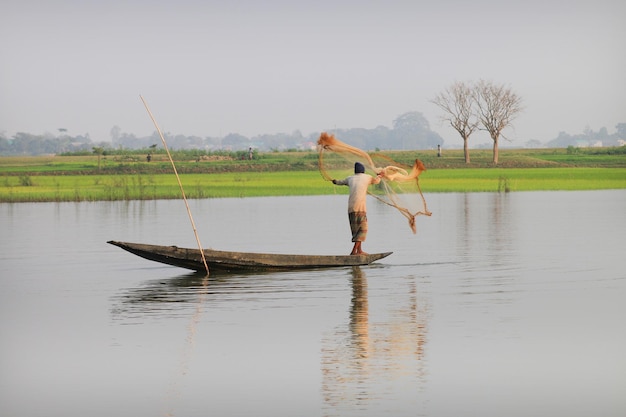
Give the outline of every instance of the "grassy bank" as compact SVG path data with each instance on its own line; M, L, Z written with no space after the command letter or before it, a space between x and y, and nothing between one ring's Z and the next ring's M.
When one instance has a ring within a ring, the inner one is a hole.
M172 199L181 197L180 187L174 174L161 174L67 176L55 176L43 175L28 177L29 185L20 185L20 181L24 181L24 177L5 177L0 187L0 201L86 201ZM288 195L315 195L329 193L328 183L323 181L318 172L304 171L303 172L261 173L180 174L180 178L187 198L196 198L246 197Z
M607 149L603 153L581 152L562 149L520 150L502 152L500 166L494 167L490 161L490 151L472 151L472 164L465 164L461 151L446 151L441 159L432 151L408 152L389 152L389 156L398 161L409 164L417 157L424 161L428 169L421 177L422 190L426 193L443 192L505 192L512 191L626 189L626 156L619 147L617 153ZM97 156L0 157L0 202L89 201L170 199L180 198L180 188L168 160L157 154L149 164L139 155L112 156L98 161ZM223 158L190 160L186 154L178 157L176 163L187 198L208 198L340 194L347 193L347 187L336 187L322 179L317 169L317 154L313 152L287 152L256 155L252 161Z
M516 169L432 169L422 174L420 183L424 193L445 192L479 192L516 191L626 189L626 168L522 168ZM41 175L31 177L17 176L6 176L0 179L0 202L78 201L174 199L181 196L176 178L173 174L137 175L95 175L63 176ZM298 171L292 172L181 174L181 181L188 198L208 198L305 195L343 194L347 192L347 187L337 187L323 180L318 171Z
M428 177L424 173L421 182L423 191L434 192L455 192L528 191L583 190L619 189L626 189L626 168L513 168L509 169L500 168L496 169L435 170L427 171Z

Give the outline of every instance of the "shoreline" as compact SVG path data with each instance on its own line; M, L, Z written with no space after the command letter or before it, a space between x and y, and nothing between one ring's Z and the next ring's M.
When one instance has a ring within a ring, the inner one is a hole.
M626 147L601 149L526 149L508 150L500 154L500 163L495 166L491 163L491 151L471 150L471 163L466 164L462 150L446 150L441 158L434 150L380 152L400 165L411 166L418 157L428 169L419 176L422 193L550 191L626 189ZM100 156L93 155L31 156L0 157L0 202L125 201L136 200L178 199L182 197L178 183L170 162L165 155L155 154L148 163L142 150L128 154ZM188 199L323 195L348 193L346 187L337 187L322 178L318 168L318 154L312 151L274 152L255 154L252 160L199 158L191 159L188 152L181 151L172 155ZM329 174L338 179L351 174L351 169L342 158L336 158L331 164Z
M434 169L424 172L420 177L420 185L424 194L433 193L444 193L550 191L569 191L626 189L626 168L495 168L491 169ZM102 175L39 175L31 177L7 176L0 178L0 203L46 202L117 201L175 199L182 198L179 185L174 174ZM203 174L179 174L187 199L327 195L348 193L345 188L334 186L323 179L318 171L291 171L287 172L238 172Z

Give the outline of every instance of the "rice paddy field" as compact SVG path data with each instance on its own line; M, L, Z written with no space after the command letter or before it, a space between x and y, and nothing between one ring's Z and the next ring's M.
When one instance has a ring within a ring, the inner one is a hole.
M563 149L501 151L499 166L491 165L489 151L474 151L470 165L466 164L460 151L449 151L440 159L431 151L388 153L392 159L408 165L416 158L420 158L429 169L420 176L421 190L426 193L449 192L497 192L574 190L626 189L626 153L620 153L621 148L611 148L619 151L602 153L578 152L574 154ZM93 201L169 199L181 198L181 189L171 164L164 155L155 155L151 163L138 156L115 156L99 158L94 155L82 156L10 157L0 157L0 202ZM323 179L317 168L317 154L313 152L287 152L256 155L254 160L173 158L186 198L235 198L265 196L298 196L348 193L347 187L338 187Z

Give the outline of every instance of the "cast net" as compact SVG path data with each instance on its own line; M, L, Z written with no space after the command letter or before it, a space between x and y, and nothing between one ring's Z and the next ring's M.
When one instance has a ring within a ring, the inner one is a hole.
M354 162L361 162L372 175L382 174L380 183L369 188L368 193L381 202L396 209L407 219L412 232L416 234L416 217L420 215L430 216L432 212L429 211L419 183L419 175L426 169L421 160L415 159L412 166L396 162L389 157L378 153L369 153L340 141L331 134L325 132L320 135L317 145L319 156L319 170L325 180L340 179L352 175Z

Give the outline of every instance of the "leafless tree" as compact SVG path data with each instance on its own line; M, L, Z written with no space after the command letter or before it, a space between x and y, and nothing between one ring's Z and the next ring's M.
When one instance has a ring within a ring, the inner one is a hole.
M476 129L479 123L473 111L473 100L474 94L471 86L461 82L456 82L436 96L431 102L441 108L446 113L440 118L445 122L449 123L463 138L465 162L469 164L470 160L468 141L470 136Z
M481 130L487 131L490 135L493 141L493 163L498 165L498 143L500 136L507 138L501 133L505 128L511 125L516 116L522 111L521 98L517 95L509 88L503 85L496 85L490 82L481 80L473 87L476 114L482 126Z

